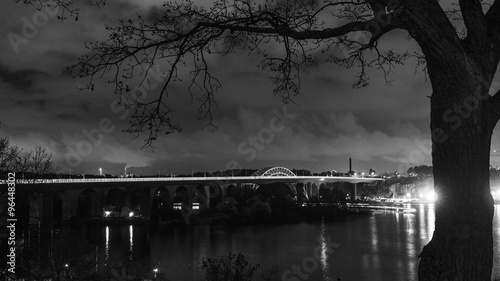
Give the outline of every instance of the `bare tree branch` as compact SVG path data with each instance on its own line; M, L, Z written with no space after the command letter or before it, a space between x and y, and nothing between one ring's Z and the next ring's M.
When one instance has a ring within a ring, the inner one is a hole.
M12 168L21 151L17 146L14 146L10 145L9 139L7 137L3 137L1 138L0 139L0 171L6 171Z
M274 93L285 102L293 102L293 96L300 92L300 69L315 64L315 56L321 52L336 50L338 58L331 61L344 61L346 66L352 66L352 59L360 61L363 70L355 86L366 85L365 67L377 66L386 76L397 61L407 59L406 55L398 56L393 51L382 52L376 48L376 43L384 34L403 26L382 1L326 1L321 5L309 0L279 2L269 1L262 5L249 0L219 1L209 8L198 6L189 1L178 3L166 3L164 17L148 23L140 16L135 20L121 21L118 27L108 27L110 36L108 41L86 44L91 54L80 58L79 62L71 67L78 76L90 78L87 89L94 90L93 80L111 74L112 78L108 82L113 83L125 106L133 111L128 132L136 136L145 131L149 132L146 141L149 146L162 130L167 133L180 131L180 126L168 117L172 111L167 102L173 83L184 83L184 78L180 76L180 69L190 68L188 88L191 98L198 96L200 117L207 119L212 126L212 109L216 107L215 94L221 85L218 79L210 74L207 58L213 55L226 55L244 49L262 56L260 67L275 74L270 79L275 86ZM140 69L143 77L139 83L139 87L147 83L146 75L153 65L165 61L168 66L163 86L158 96L147 99L135 93L130 81L137 73L136 69ZM333 15L347 21L335 26L325 26L323 17ZM277 56L262 46L270 43L280 45L285 52ZM365 63L363 53L368 51L375 57ZM351 34L358 34L356 39L350 39Z

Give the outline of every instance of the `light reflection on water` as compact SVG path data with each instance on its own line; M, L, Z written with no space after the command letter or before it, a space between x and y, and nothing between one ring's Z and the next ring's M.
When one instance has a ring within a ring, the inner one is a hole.
M109 256L109 236L110 238L109 226L106 226L105 231L105 260L107 263Z
M133 258L133 245L134 247L133 238L133 225L130 225L129 228L129 239L130 243L129 248L129 259L132 260Z
M417 212L408 214L389 211L382 211L366 216L355 216L338 222L306 223L272 226L251 226L228 229L220 226L198 225L189 227L179 226L166 227L158 231L150 231L144 226L105 227L103 242L105 260L111 262L122 252L135 259L144 256L149 256L151 262L163 265L160 270L171 280L204 280L201 268L202 259L213 258L229 252L242 252L251 262L260 264L258 278L264 271L276 270L276 280L280 280L284 271L292 271L295 265L302 270L302 274L308 274L308 280L336 280L340 277L344 280L368 280L372 281L399 280L417 280L418 257L423 247L431 240L434 229L434 206L421 204L412 206ZM496 205L494 224L494 278L500 278L500 205ZM302 269L312 266L311 262L314 257L318 262L315 272L307 272ZM334 249L328 248L328 242L337 243L341 245ZM314 252L319 248L319 254Z
M326 227L324 221L325 220L322 220L321 227L320 239L319 239L321 246L321 254L320 258L323 274L324 281L325 280L329 280L328 277L329 266L328 263L328 246L327 246L325 233Z

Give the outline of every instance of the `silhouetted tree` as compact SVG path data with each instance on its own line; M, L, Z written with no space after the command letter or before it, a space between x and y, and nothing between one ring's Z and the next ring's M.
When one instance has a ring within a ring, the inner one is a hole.
M421 165L421 166L410 167L407 172L409 174L415 174L419 176L425 176L432 175L433 171L433 170L432 166Z
M120 21L116 27L108 27L110 35L108 41L88 43L91 55L83 56L73 68L78 75L90 78L89 88L94 89L94 78L112 71L111 82L115 83L117 93L122 95L124 105L132 111L129 133L138 134L147 131L149 143L156 139L160 131L178 132L180 125L170 118L171 109L165 99L176 88L173 84L182 83L182 67L191 67L189 90L192 95L199 95L201 114L211 121L211 111L215 104L214 95L222 84L209 71L210 65L206 56L248 51L262 55L261 67L275 73L271 79L275 86L274 93L287 102L300 90L300 68L317 64L317 60L329 60L346 67L359 66L360 72L354 86L367 86L367 68L374 67L389 75L395 65L415 57L419 64L424 66L431 83L433 92L430 96L433 169L435 188L440 200L436 207L435 232L431 241L420 254L419 280L489 280L491 276L493 253L492 222L494 207L489 185L489 163L491 136L494 128L500 117L500 94L490 91L500 58L500 1L459 0L456 6L434 0L360 0L334 1L288 0L282 1L216 0L208 7L195 5L191 0L165 3L163 15L151 21L139 16L136 20ZM131 90L127 80L138 73L144 75L143 84L148 84L147 73L159 59L168 62L169 68L165 73L165 82L158 96L147 98ZM399 53L383 48L379 42L395 29L404 30L420 47L421 53ZM279 53L267 51L264 46L271 43L283 48ZM48 0L23 0L27 2L47 3ZM71 1L58 1L63 6Z

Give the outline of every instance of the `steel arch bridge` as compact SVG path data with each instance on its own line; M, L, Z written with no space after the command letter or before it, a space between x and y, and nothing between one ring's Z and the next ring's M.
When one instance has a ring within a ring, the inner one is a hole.
M268 167L260 169L253 173L252 176L258 176L262 177L271 176L286 176L295 177L296 175L290 170L284 167L278 166L276 167L271 167L273 168Z
M277 167L270 167L262 168L253 173L252 176L259 177L272 177L283 176L288 177L286 176L292 177L296 177L296 176L292 171L287 168L279 166L275 166ZM259 186L259 184L252 184L251 186L255 191ZM291 184L294 185L296 184Z

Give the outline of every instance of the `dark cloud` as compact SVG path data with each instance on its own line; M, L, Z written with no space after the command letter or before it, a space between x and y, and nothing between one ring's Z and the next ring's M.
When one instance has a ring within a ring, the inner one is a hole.
M27 69L23 70L12 70L8 69L5 65L0 64L0 80L10 85L15 89L27 92L32 92L35 81L38 76L45 76L46 73L36 70Z
M145 20L148 21L153 21L162 18L165 14L164 10L160 7L155 6L151 8L146 14Z
M24 108L21 110L36 110L46 112L48 111L48 105L50 104L50 100L45 98L41 98L39 99L35 99L27 100L29 99L18 100L14 103L16 107Z
M69 121L74 120L72 121L77 121L81 120L81 115L76 114L72 113L57 113L59 114L55 114L56 118L63 120Z
M193 170L208 171L223 170L230 161L236 161L241 167L250 168L279 165L293 168L320 171L332 169L346 171L348 158L353 158L357 170L394 171L404 167L401 163L409 162L410 155L429 139L429 101L430 87L422 75L415 76L412 63L399 67L390 77L395 81L392 86L387 86L380 72L369 70L371 86L361 89L352 89L358 69L345 69L325 61L326 55L335 54L336 50L317 56L318 66L305 69L301 74L302 84L301 94L294 99L298 105L288 105L288 112L297 116L283 131L273 133L273 138L260 149L256 149L254 158L240 147L249 148L249 138L258 137L276 116L275 110L283 111L282 101L273 95L273 84L266 78L274 73L257 67L261 58L246 51L222 57L207 56L212 72L224 85L216 96L218 107L212 112L217 129L205 127L207 120L200 120L195 95L193 104L186 88L187 79L171 88L168 102L175 110L171 120L182 123L184 130L181 134L161 135L154 149L142 149L144 134L137 139L120 131L128 127L127 115L124 111L114 112L110 106L115 98L112 86L96 79L96 90L90 93L78 91L77 86L84 84L86 80L72 78L64 68L75 62L79 55L86 53L83 43L106 39L107 35L104 25L116 26L119 19L135 18L137 12L150 21L163 15L162 1L143 1L122 0L112 1L100 9L90 8L83 1L80 20L61 23L53 20L26 44L21 46L19 53L15 55L8 41L0 42L0 90L3 108L0 112L0 118L4 124L0 129L0 134L9 136L15 144L28 148L38 144L48 147L64 171L96 172L101 166L105 173L120 174L125 166L131 166L135 173L154 174L160 170L164 173L188 173ZM15 13L0 11L0 38L7 38L9 30L19 30L22 16L30 17L34 12L30 7L8 3ZM384 41L388 47L412 46L400 33L391 33ZM100 138L100 143L93 143L91 152L87 155L74 155L80 144ZM112 129L104 132L100 126L102 120L111 120ZM158 94L159 88L148 91L148 98L152 99ZM268 49L277 53L281 47L272 45ZM494 135L493 146L500 141L500 136ZM166 62L160 62L161 70L167 70ZM129 82L134 87L139 79L135 78ZM180 73L188 74L188 70L182 69Z

